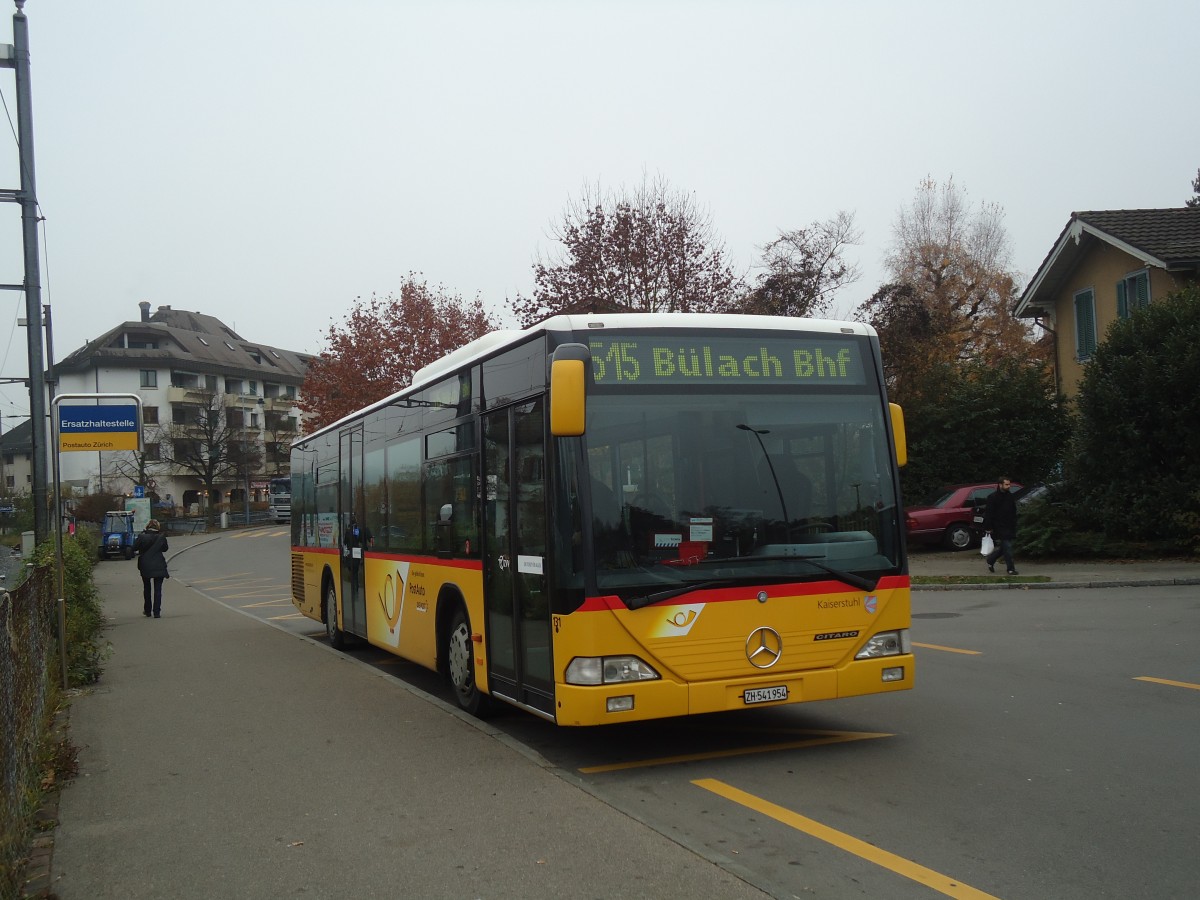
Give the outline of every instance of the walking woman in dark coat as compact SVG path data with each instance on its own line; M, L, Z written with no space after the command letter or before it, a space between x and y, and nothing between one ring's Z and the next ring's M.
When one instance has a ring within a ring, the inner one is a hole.
M163 580L169 577L165 553L169 547L166 536L162 534L158 520L151 519L144 530L134 542L133 550L138 553L138 566L143 584L144 607L143 614L148 617L160 618Z

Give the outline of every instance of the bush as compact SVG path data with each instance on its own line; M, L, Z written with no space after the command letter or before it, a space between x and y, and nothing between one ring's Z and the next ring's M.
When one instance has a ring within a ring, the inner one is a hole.
M1068 458L1067 477L1078 487L1079 501L1076 514L1109 537L1135 544L1163 545L1176 552L1200 553L1200 430L1200 296L1200 287L1193 285L1113 323L1085 370L1078 397L1079 427Z
M75 535L63 535L62 595L66 603L68 680L71 686L79 686L93 683L98 680L111 648L103 636L105 621L102 613L99 593L93 581L93 569L96 559L95 543L92 539L93 530L84 528ZM58 577L53 540L44 541L35 548L32 561L36 565L50 566L57 591Z
M1070 421L1064 398L1057 394L1049 372L1020 360L993 366L973 363L937 368L925 376L905 407L909 462L901 474L905 499L912 503L948 484L993 480L1003 473L1026 485L1049 478L1061 461L1070 432Z
M1071 498L1070 488L1060 488L1043 498L1020 505L1018 535L1015 548L1020 555L1032 558L1100 558L1119 559L1158 558L1171 555L1178 550L1170 542L1149 540L1135 541L1108 534L1096 524L1094 516L1081 506L1077 498Z

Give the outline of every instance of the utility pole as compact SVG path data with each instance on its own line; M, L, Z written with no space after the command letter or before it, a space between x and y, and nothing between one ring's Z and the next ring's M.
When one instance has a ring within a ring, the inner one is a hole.
M16 289L25 291L29 373L34 525L35 540L40 542L48 535L47 476L47 402L44 377L43 324L37 227L39 219L35 177L28 25L23 9L25 0L14 0L17 10L13 18L13 45L0 45L0 67L13 68L15 73L20 172L20 190L0 190L0 199L19 203L21 208L25 276L23 285L0 285L0 289Z

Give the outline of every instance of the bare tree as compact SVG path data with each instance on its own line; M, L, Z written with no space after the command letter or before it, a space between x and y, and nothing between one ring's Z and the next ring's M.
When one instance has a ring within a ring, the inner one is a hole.
M299 435L298 424L295 418L276 412L266 412L264 424L262 453L265 474L273 476L289 473L290 469L290 443Z
M861 243L862 234L855 224L853 213L841 211L834 218L782 233L762 248L763 270L755 285L738 305L741 312L794 317L821 315L827 312L834 296L840 289L857 281L861 274L856 264L845 261L846 248Z
M155 476L167 473L168 468L161 460L161 445L148 442L143 450L115 453L111 455L101 473L104 480L120 479L127 480L130 484L148 486L155 480Z
M211 497L218 485L242 482L262 465L262 449L253 430L247 428L244 411L226 407L223 401L224 395L208 389L197 389L192 392L196 402L176 405L176 418L160 430L161 461L175 474L195 476L203 485L207 496ZM207 504L209 521L213 519L213 505Z
M735 300L742 281L727 261L723 243L716 237L708 214L699 208L693 195L673 190L662 177L652 180L644 178L638 189L604 194L598 185L584 188L579 198L569 202L560 222L551 230L552 237L563 247L558 256L548 259L539 258L534 265L535 288L532 297L517 297L512 310L525 327L557 313L659 312L724 311Z

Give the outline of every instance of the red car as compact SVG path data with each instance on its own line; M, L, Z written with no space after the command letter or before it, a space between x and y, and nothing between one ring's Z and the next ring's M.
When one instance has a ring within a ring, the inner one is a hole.
M996 482L945 486L930 502L906 508L906 526L909 544L939 544L950 550L965 550L978 542L982 534L981 524L975 520L978 516L981 522L986 498L996 490ZM1015 493L1022 486L1013 482L1012 489Z

